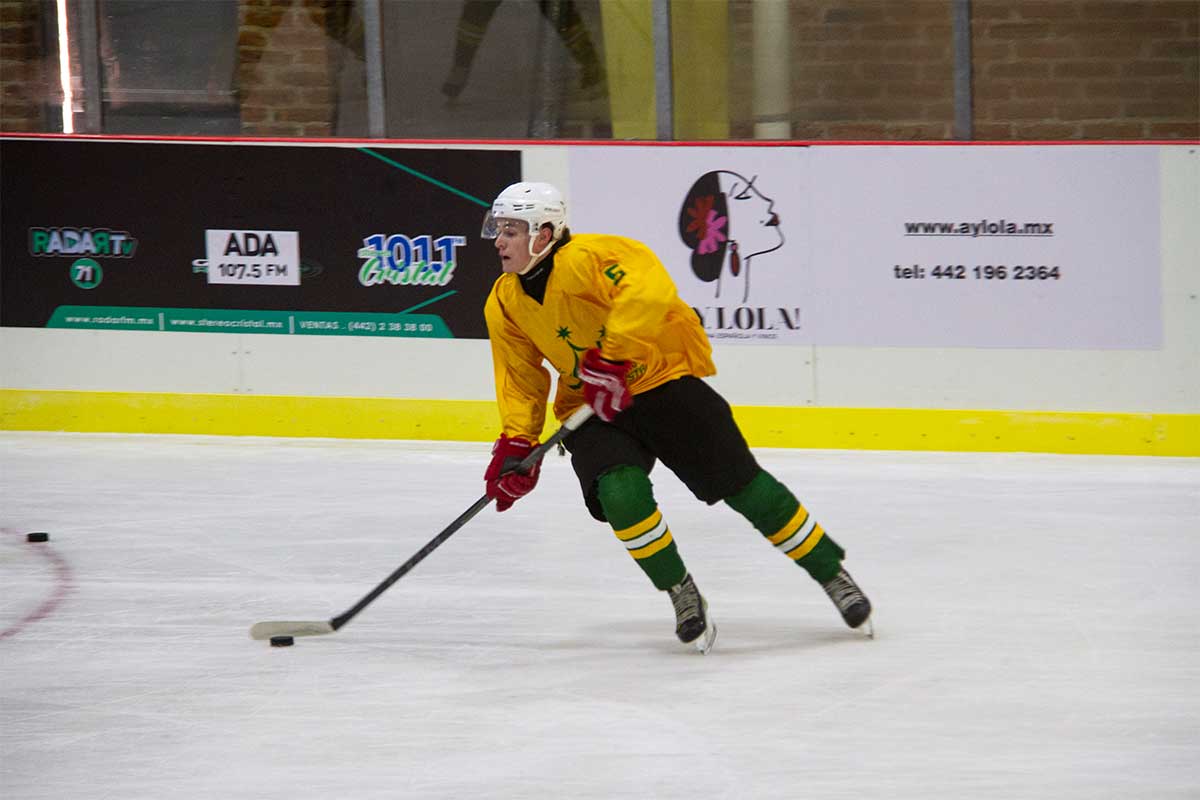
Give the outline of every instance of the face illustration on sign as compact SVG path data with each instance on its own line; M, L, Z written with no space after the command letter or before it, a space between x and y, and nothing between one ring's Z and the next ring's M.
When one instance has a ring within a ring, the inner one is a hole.
M689 189L679 213L678 230L682 241L692 250L691 264L694 274L703 282L716 282L716 297L720 296L722 278L727 271L734 279L743 280L742 302L748 301L750 285L750 266L754 257L780 249L784 242L779 217L775 212L773 199L763 194L756 185L757 177L747 178L739 173L727 170L705 172Z

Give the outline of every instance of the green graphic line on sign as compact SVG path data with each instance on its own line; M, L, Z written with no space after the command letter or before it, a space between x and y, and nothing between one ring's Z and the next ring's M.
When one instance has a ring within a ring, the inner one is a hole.
M401 314L399 315L407 314L441 300L456 293L456 290L450 290L440 295L412 306L409 308L396 313Z
M423 180L473 202L482 207L490 207L489 203L466 193L419 171L395 161L372 150L364 147L358 150Z

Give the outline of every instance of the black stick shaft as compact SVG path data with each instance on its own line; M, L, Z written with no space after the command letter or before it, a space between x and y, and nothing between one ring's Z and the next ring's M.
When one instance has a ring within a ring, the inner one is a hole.
M335 631L347 623L442 544L464 525L491 503L492 498L485 494L382 582L344 613L330 619L330 625ZM556 433L526 456L515 469L522 472L535 465L548 452L592 415L590 407L585 406L570 417Z

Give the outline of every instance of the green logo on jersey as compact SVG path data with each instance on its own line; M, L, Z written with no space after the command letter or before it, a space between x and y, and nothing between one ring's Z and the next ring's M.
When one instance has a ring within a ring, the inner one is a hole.
M584 385L577 375L580 362L580 354L586 352L590 347L577 345L570 341L571 333L569 327L563 326L557 330L557 337L565 342L572 352L573 363L569 378L574 378L574 382L568 382L568 387L574 390L579 390ZM599 348L604 335L604 327L598 333L597 339L593 347ZM564 379L569 376L563 374Z

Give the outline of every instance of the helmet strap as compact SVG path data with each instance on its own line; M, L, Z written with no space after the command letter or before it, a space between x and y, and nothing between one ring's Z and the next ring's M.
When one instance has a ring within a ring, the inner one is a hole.
M552 244L538 253L532 254L529 261L526 266L516 272L519 275L525 275L532 271L544 258L551 248Z
M552 236L551 239L543 249L539 252L535 252L533 249L535 239L530 237L529 244L529 253L531 257L527 265L522 269L517 271L517 275L524 275L530 272L537 264L541 262L550 251L558 240Z

